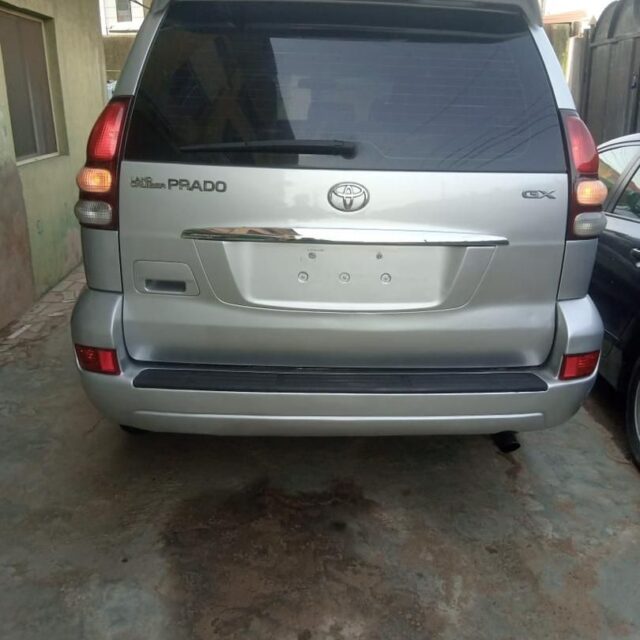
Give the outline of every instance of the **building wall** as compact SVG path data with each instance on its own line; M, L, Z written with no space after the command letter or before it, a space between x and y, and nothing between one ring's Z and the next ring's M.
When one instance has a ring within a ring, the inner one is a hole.
M17 174L20 180L26 212L34 285L34 295L38 296L54 285L80 261L81 253L79 228L72 211L77 198L75 175L84 162L87 137L94 121L105 103L105 70L98 3L88 0L0 0L0 8L41 18L44 23L47 60L59 151L58 155L17 163ZM10 118L6 105L0 104L1 117L6 121ZM7 292L3 291L0 280L0 296L3 300ZM6 87L2 81L2 92Z
M107 81L117 81L137 33L144 19L146 11L141 5L134 2L130 3L132 18L131 22L117 22L116 0L99 0L106 62ZM145 0L145 4L150 5L149 1Z
M144 9L141 5L134 2L130 3L132 16L132 21L128 23L117 22L116 0L99 0L103 35L107 35L115 29L125 28L129 31L137 31L139 28L144 18ZM149 0L145 0L144 4L150 4Z
M135 38L135 34L124 34L120 35L112 35L103 37L106 66L107 80L110 81L119 79L123 67Z
M22 185L18 171L13 147L11 123L8 117L8 104L5 90L4 69L1 51L0 52L0 239L0 293L2 302L0 306L0 328L16 317L29 306L34 296L34 288L26 210L22 189Z

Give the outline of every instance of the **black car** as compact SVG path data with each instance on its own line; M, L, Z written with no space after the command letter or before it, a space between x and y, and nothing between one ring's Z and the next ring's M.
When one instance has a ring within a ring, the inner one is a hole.
M635 463L640 467L640 133L606 142L600 148L600 179L609 187L609 194L604 206L607 213L607 229L600 238L595 268L590 293L600 312L605 326L605 337L600 368L601 375L617 390L624 393L626 401L626 428L629 445Z

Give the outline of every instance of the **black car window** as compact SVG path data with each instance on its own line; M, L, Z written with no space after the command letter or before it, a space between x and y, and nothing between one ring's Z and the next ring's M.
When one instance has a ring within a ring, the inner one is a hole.
M557 108L545 69L524 18L518 13L385 5L381 3L247 2L191 2L172 3L151 49L136 99L126 147L126 159L137 161L303 168L480 172L566 172ZM356 151L350 154L296 151L294 141L302 148L305 141L345 143Z
M621 176L640 152L640 146L632 145L628 145L604 151L600 153L599 177L606 185L610 194L617 184Z
M638 169L632 177L618 201L614 209L614 213L637 221L640 220L640 169Z

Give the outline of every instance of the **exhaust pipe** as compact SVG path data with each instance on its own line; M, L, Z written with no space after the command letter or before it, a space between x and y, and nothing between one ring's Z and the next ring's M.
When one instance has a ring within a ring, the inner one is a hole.
M492 439L497 448L503 453L507 454L517 451L521 445L517 438L516 432L510 431L506 431L498 433L492 435Z

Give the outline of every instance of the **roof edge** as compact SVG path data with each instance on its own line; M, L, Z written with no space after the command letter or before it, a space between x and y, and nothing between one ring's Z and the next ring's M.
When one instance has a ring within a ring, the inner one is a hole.
M542 14L538 0L315 0L325 2L344 2L380 4L439 6L474 9L482 7L496 9L521 9L530 25L542 26ZM194 0L153 0L150 12L163 12L171 2L185 2ZM308 2L313 0L291 0L298 2ZM271 0L257 0L261 1L273 1Z

